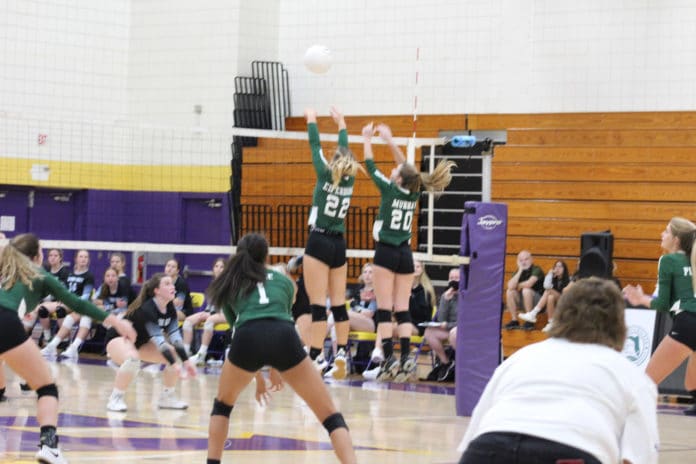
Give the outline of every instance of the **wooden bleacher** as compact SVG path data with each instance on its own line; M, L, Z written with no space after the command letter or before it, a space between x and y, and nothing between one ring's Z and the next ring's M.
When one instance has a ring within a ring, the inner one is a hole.
M565 260L571 272L575 270L580 251L580 234L611 229L615 239L614 259L617 265L617 276L623 284L641 284L648 293L654 289L658 259L660 255L660 233L673 215L696 218L696 112L619 112L603 113L493 114L423 115L418 118L418 137L434 137L441 131L474 130L507 130L508 145L496 147L493 161L492 200L508 204L509 211L506 268L506 279L515 271L517 251L529 248L536 261L546 272L557 258ZM282 203L308 204L313 184L313 171L306 141L262 141L258 148L245 148L242 202L276 205ZM346 118L350 134L359 135L362 126L369 121L384 122L391 126L396 136L410 136L413 128L411 115L359 116ZM360 174L356 183L353 205L365 207L378 205L377 191L367 177ZM535 332L504 331L504 350L508 355L518 346L535 338ZM281 192L271 188L266 180L269 175L281 175L287 180ZM375 146L376 161L390 167L391 157L385 147ZM297 117L286 120L287 130L305 131L304 118ZM335 126L329 117L321 117L318 122L321 132L335 132ZM363 147L351 145L360 160Z

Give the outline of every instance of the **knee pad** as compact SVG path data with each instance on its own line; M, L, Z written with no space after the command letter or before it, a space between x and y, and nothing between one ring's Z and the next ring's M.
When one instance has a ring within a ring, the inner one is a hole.
M215 322L214 321L209 319L210 320L206 320L203 327L204 331L211 332L213 331L215 326Z
M326 306L312 304L311 306L312 314L312 321L327 321Z
M182 330L185 332L192 332L193 326L191 322L187 319L186 321L185 319L182 325Z
M399 311L395 312L395 318L398 325L409 323L412 321L411 316L408 310L404 311Z
M135 375L139 372L141 365L140 359L129 357L123 362L119 368L119 372L129 373Z
M51 383L51 384L43 386L37 389L36 391L38 398L40 398L44 396L51 396L56 398L57 401L58 397L58 391L57 387L55 383Z
M38 309L38 314L39 318L44 319L49 317L49 313L48 309L45 306L41 305Z
M331 415L324 420L322 424L329 434L330 434L335 430L339 428L344 428L348 430L348 427L341 413L338 412Z
M58 319L62 319L66 317L67 316L67 312L66 308L62 306L58 306L56 309L56 316Z
M378 324L380 323L391 322L391 312L390 310L378 309L375 314L375 319Z
M349 320L348 313L345 304L341 305L331 306L330 309L333 315L335 322L343 322Z
M74 321L73 317L66 317L63 322L62 327L66 329L67 330L71 329L74 325L75 323L75 319Z
M214 401L213 407L211 413L211 417L216 415L223 416L229 418L230 415L233 409L234 405L228 405L220 401L216 398Z
M92 325L92 320L90 317L83 315L80 320L79 323L79 327L82 328L90 329Z

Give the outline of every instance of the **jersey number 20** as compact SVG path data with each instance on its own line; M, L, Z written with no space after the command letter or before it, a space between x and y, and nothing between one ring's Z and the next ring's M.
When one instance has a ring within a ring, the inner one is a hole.
M410 231L412 223L413 215L413 211L408 211L404 212L403 210L396 209L392 211L390 227L393 230L399 230Z
M332 194L328 194L326 200L324 211L324 215L331 217L337 217L341 219L345 218L350 204L350 198L346 197L341 200L341 198ZM338 208L340 203L340 209Z

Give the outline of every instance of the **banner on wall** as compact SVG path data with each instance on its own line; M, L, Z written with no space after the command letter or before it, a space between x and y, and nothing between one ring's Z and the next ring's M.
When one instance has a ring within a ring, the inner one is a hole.
M630 308L626 308L625 313L625 317L627 328L627 335L622 354L634 364L643 369L646 367L651 355L655 334L656 310Z

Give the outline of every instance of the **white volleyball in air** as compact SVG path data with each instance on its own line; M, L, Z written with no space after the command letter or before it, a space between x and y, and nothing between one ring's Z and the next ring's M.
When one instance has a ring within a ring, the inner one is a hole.
M323 45L313 45L307 49L304 55L303 61L308 70L314 73L321 74L326 73L330 68L332 64L332 58L330 49Z

